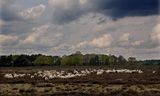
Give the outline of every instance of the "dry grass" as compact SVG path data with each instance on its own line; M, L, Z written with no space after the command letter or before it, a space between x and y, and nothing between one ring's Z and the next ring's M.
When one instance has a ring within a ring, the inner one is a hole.
M158 69L154 69L152 68L148 69L142 68L145 73L141 74L133 73L134 74L115 73L111 73L109 74L105 73L101 75L99 75L91 74L86 76L80 77L69 78L67 79L57 78L49 80L45 80L41 78L36 77L34 78L27 77L19 78L7 79L3 77L4 74L9 72L24 73L28 73L32 74L38 70L40 69L22 68L10 68L12 69L7 68L3 68L3 70L0 70L0 96L160 96L160 70ZM57 68L57 70L68 70L72 72L73 69L76 69L74 68ZM42 70L51 70L51 68L43 68L45 69L39 68ZM78 68L77 66L76 70L81 70L85 68ZM157 73L153 74L151 70L155 70Z

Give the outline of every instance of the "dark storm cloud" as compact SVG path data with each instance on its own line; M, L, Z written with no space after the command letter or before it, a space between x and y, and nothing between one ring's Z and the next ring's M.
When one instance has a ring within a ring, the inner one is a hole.
M85 14L92 12L95 13L100 13L110 17L115 20L118 19L125 17L139 16L143 16L154 15L158 14L158 9L159 3L158 1L160 0L87 0L89 1L84 4L80 4L75 6L70 6L66 11L65 7L63 10L63 8L55 10L53 14L54 23L62 24L67 23L68 23L77 19ZM70 3L69 0L68 2Z
M99 12L103 14L111 16L111 17L116 19L128 16L144 16L158 14L158 12L159 0L90 0L91 5L96 7L94 8Z
M12 9L8 8L2 7L1 14L1 19L5 21L10 21L21 20L22 18L16 14L16 11Z
M17 14L17 12L16 8L12 6L14 3L14 1L12 0L1 0L0 3L1 6L0 15L1 13L0 18L4 21L13 21L20 20L23 18L21 17Z
M7 22L6 24L2 25L1 26L1 31L0 29L1 32L0 33L6 35L12 34L13 35L21 35L28 34L33 26L35 26L35 24L34 23L26 22Z
M82 17L80 16L84 13L83 12L77 9L76 10L72 9L67 10L59 9L57 10L55 10L53 16L53 22L57 24L64 24L77 19L80 17Z

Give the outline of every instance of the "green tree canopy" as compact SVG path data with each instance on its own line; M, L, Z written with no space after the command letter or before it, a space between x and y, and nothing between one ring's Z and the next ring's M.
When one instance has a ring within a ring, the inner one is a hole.
M54 63L54 58L50 56L45 56L41 55L43 56L37 56L37 57L34 62L35 65L41 65L39 66L44 65L53 65Z

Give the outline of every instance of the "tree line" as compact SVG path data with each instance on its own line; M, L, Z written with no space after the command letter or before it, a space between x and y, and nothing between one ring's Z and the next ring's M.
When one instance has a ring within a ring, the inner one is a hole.
M100 65L133 65L138 64L138 65L147 63L152 64L152 62L154 62L153 64L160 64L160 60L154 61L156 60L149 60L141 61L137 61L135 57L130 57L127 59L125 59L122 55L118 56L113 55L95 54L88 54L82 55L80 51L77 51L76 53L69 55L65 55L61 57L59 56L48 56L40 54L34 55L23 55L25 54L19 55L13 55L5 56L7 55L0 56L0 66L7 67L16 67L33 66L81 66Z

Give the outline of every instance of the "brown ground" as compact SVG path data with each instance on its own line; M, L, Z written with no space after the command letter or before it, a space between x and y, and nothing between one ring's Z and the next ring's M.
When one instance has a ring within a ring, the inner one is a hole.
M84 77L79 77L67 79L54 79L45 81L44 79L40 78L32 78L32 79L28 77L12 79L7 79L3 77L4 72L5 73L11 72L22 73L30 73L34 72L38 70L50 70L53 68L1 68L0 71L0 96L160 96L160 71L158 67L152 68L154 67L148 68L149 67L141 69L145 72L143 74L139 74L135 73L131 74L117 73L112 73L108 74L106 73L98 76L94 74L89 75ZM75 68L55 68L58 70L66 70L71 71ZM78 71L85 68L79 68L77 67ZM156 72L154 75L152 72L154 69Z

